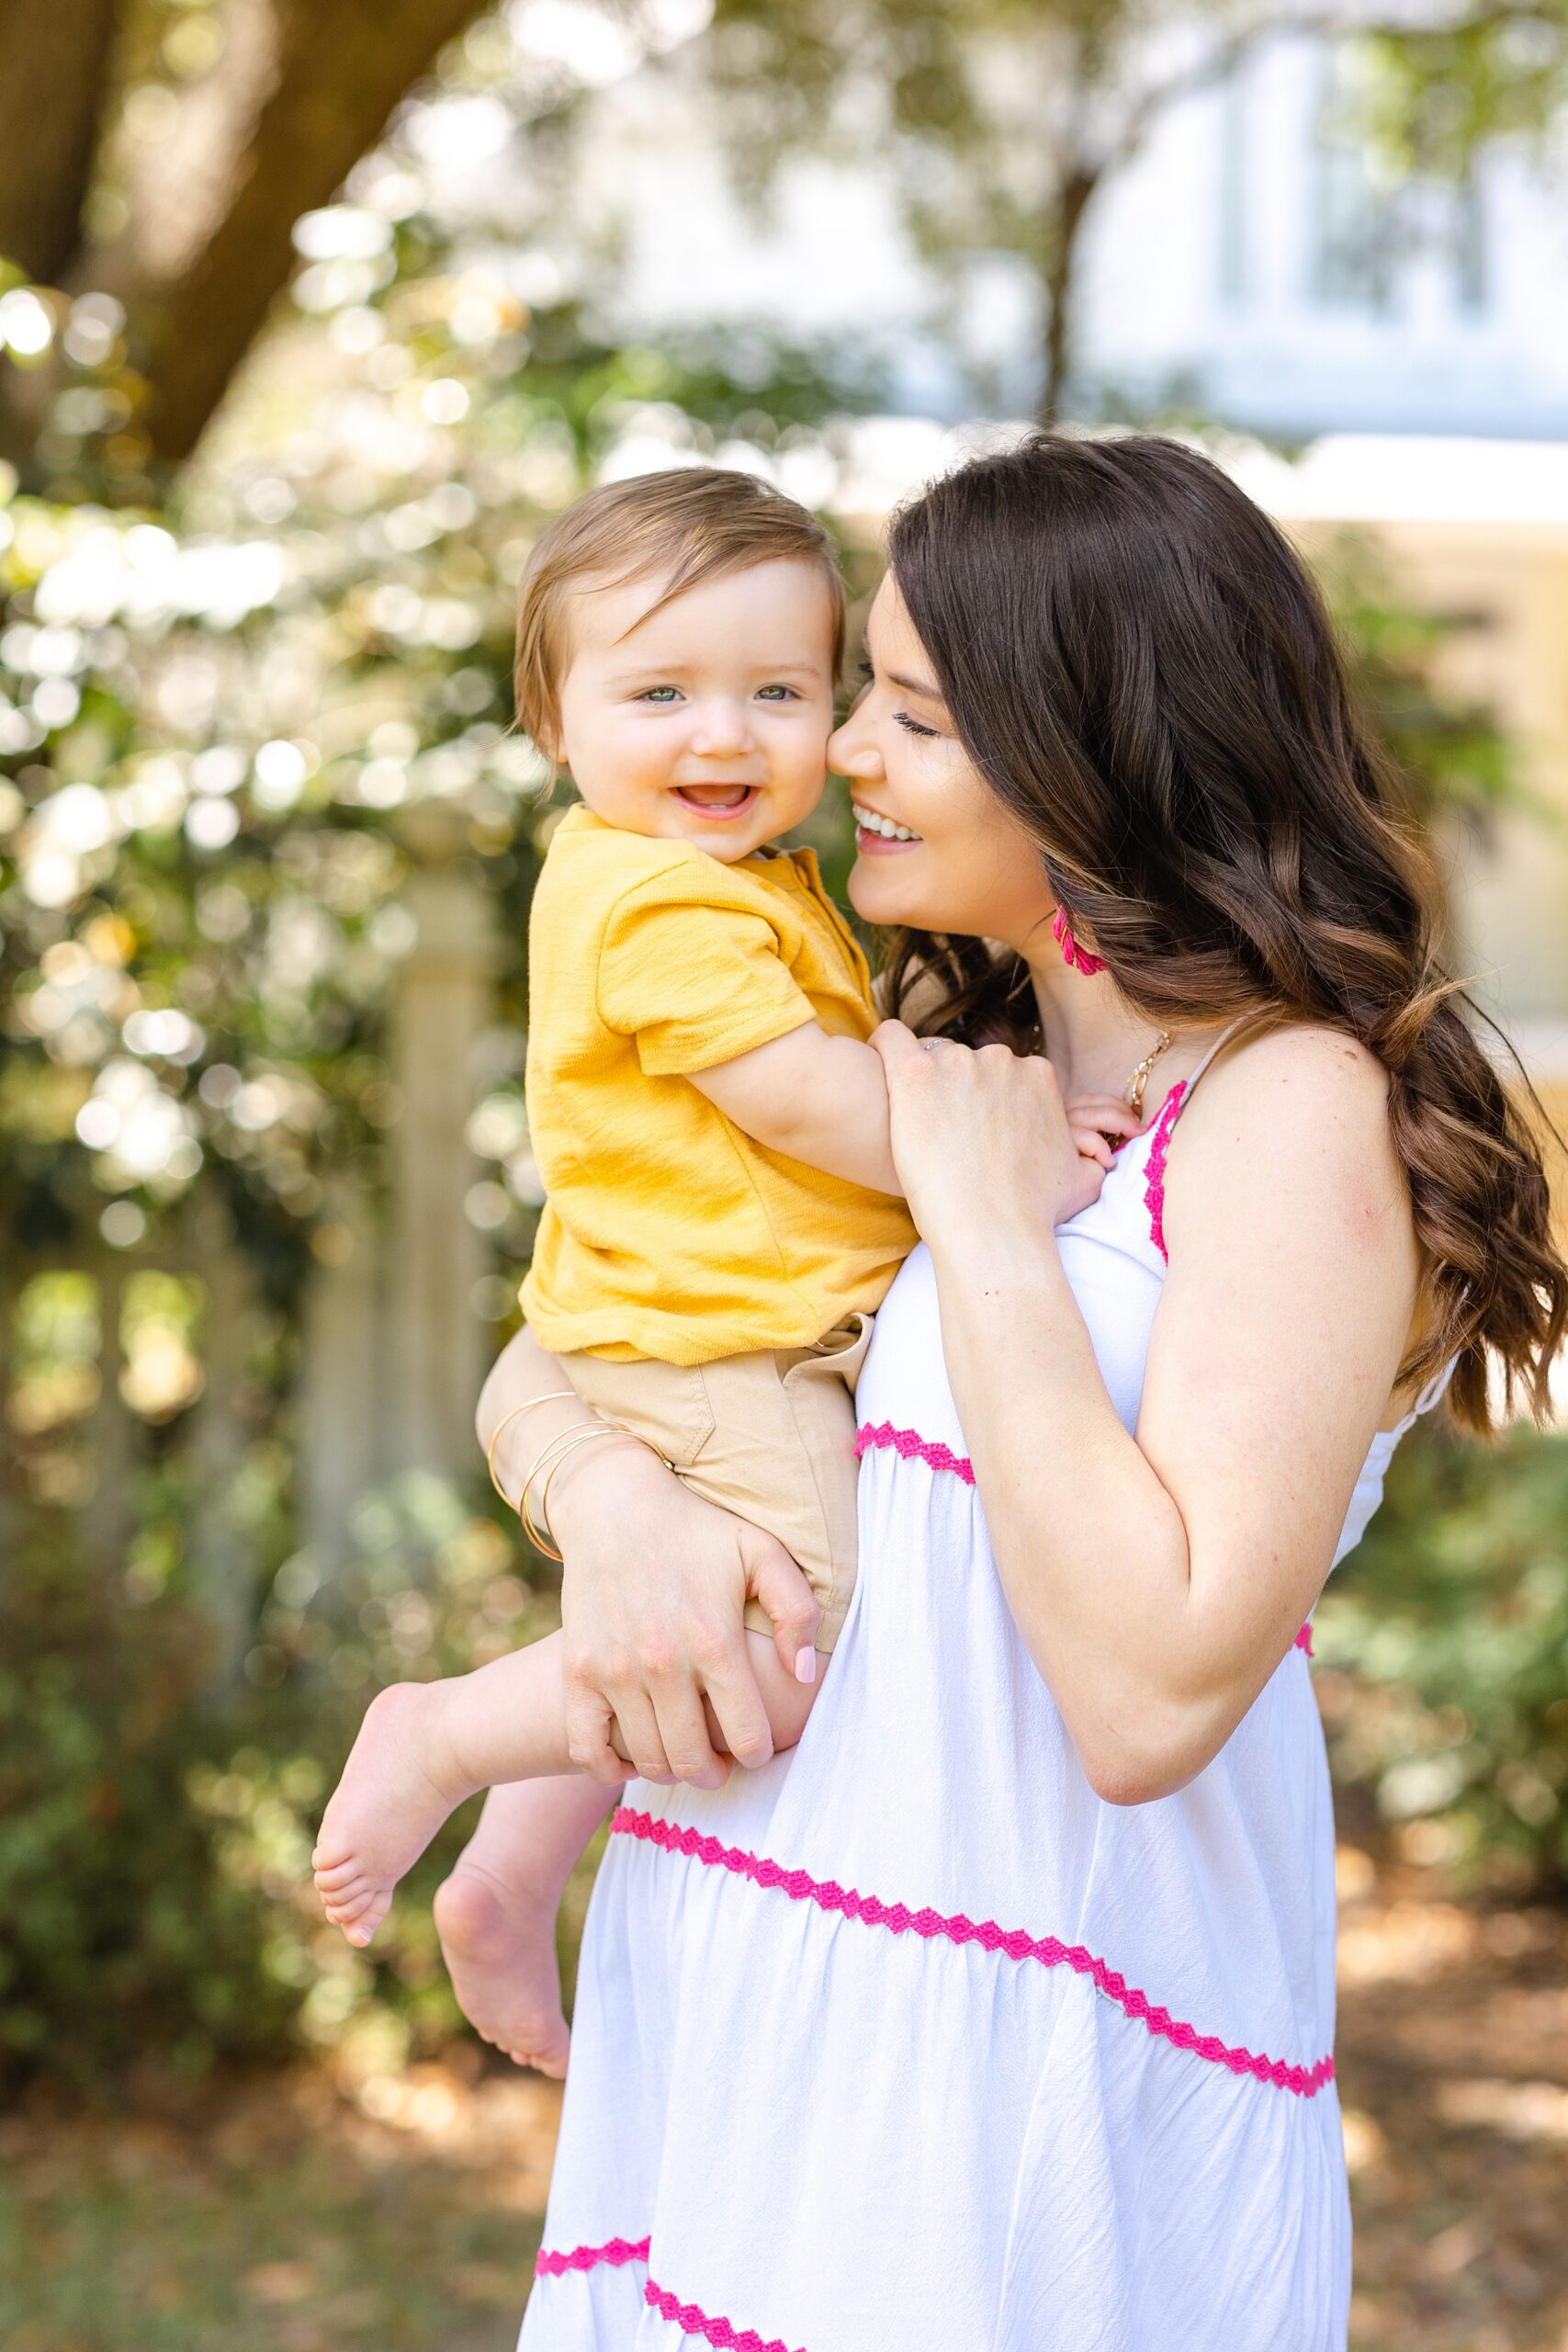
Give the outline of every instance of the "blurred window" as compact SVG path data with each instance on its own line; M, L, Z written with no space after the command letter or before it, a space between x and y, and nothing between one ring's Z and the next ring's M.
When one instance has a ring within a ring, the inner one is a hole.
M1451 310L1473 316L1486 308L1485 212L1476 182L1446 183L1417 174L1377 137L1377 62L1366 44L1343 43L1325 55L1314 139L1314 206L1311 288L1316 302L1382 320L1393 316L1413 266L1422 261L1436 265Z

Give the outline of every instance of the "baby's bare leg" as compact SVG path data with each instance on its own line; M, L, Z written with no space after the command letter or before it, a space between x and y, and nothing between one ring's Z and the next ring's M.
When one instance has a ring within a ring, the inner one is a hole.
M555 1634L464 1676L435 1682L399 1684L378 1694L369 1706L339 1784L326 1810L313 1859L316 1883L329 1916L355 1944L367 1945L387 1913L394 1887L458 1804L481 1787L569 1772L560 1635Z
M458 2004L479 2034L514 2060L558 2077L564 2073L570 2041L561 2004L554 1919L570 1873L617 1792L581 1777L503 1784L491 1790L474 1835L434 1898L434 1919Z

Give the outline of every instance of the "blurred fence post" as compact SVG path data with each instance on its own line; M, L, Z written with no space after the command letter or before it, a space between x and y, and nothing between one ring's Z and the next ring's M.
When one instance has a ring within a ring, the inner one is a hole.
M93 1487L82 1520L90 1558L96 1564L121 1558L131 1533L131 1477L138 1449L136 1427L119 1385L124 1363L121 1326L127 1268L119 1253L94 1250L85 1260L97 1283L99 1306L99 1393L85 1429L93 1467Z
M238 1245L229 1214L209 1191L192 1205L186 1259L206 1286L207 1302L199 1344L204 1374L203 1389L192 1411L188 1445L197 1506L190 1534L191 1589L212 1629L213 1647L208 1684L214 1696L222 1696L239 1678L254 1623L257 1602L255 1550L242 1523L238 1481L249 1440L241 1405L256 1290L249 1262Z
M378 1227L362 1188L344 1186L329 1195L327 1217L318 1228L316 1261L309 1274L303 1305L300 1395L301 1499L304 1542L326 1566L340 1560L348 1547L354 1507L384 1469L384 1422L388 1403L380 1375L385 1358Z
M430 851L450 856L467 832L459 811L432 805L421 811L420 847L430 860L411 882L406 900L417 926L417 940L403 967L392 1022L391 1073L403 1104L392 1138L391 1215L386 1259L391 1393L384 1418L394 1444L389 1469L423 1468L458 1477L476 1468L472 1411L486 1367L485 1329L471 1304L475 1283L488 1270L488 1247L465 1213L465 1195L480 1171L465 1135L473 1108L477 1048L491 1018L495 957L491 904L479 882L455 863L436 863Z

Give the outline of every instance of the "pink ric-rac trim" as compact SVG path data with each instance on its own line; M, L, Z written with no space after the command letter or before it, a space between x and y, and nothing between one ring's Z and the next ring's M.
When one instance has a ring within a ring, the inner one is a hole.
M943 1442L926 1441L914 1430L898 1430L891 1422L861 1425L856 1433L854 1451L857 1460L868 1451L892 1449L904 1460L922 1460L931 1470L953 1474L970 1487L976 1482L971 1460L954 1455ZM1294 1637L1292 1646L1313 1656L1311 1624L1304 1624Z
M645 2237L635 2244L617 2237L599 2246L580 2245L570 2251L541 2251L535 2261L536 2277L558 2277L572 2272L584 2272L604 2264L617 2267L631 2263L646 2263L649 2256L650 2238Z
M857 1460L868 1450L892 1448L904 1460L919 1459L934 1471L949 1472L972 1487L975 1484L975 1474L971 1461L956 1455L943 1443L926 1441L912 1430L897 1430L891 1422L862 1425L857 1430L854 1450Z
M1053 1937L1035 1939L1023 1930L1004 1931L995 1922L974 1923L963 1915L944 1917L927 1907L917 1912L824 1882L740 1849L729 1848L693 1828L620 1806L611 1816L610 1833L627 1836L751 1881L758 1888L781 1890L794 1901L809 1901L828 1911L899 1934L911 1930L925 1939L945 1939L962 1946L972 1942L1018 1962L1031 1959L1050 1969L1064 1965L1091 1979L1098 1990L1154 2035L1210 2062L1308 2098L1335 2076L1333 2057L1325 2056L1308 2068L1272 2059L1198 2033L1192 2026L1177 2019L1082 1946L1067 1947Z
M1170 1134L1180 1107L1186 1081L1178 1081L1171 1089L1155 1122L1146 1168L1145 1204L1149 1218L1150 1237L1162 1257L1168 1257L1163 1229L1166 1163Z
M723 2347L723 2352L790 2352L781 2338L764 2339L750 2327L738 2332L726 2318L710 2316L694 2304L681 2302L675 2296L649 2278L644 2289L645 2302L688 2335L699 2335L714 2347Z

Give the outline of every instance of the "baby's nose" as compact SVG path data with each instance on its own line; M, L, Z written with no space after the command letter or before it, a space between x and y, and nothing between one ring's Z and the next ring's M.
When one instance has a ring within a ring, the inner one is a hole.
M722 754L748 748L751 741L750 729L746 715L739 706L727 701L701 705L694 735L694 747L701 752Z

